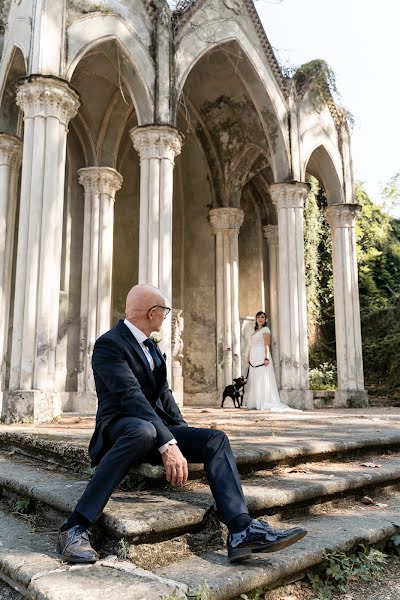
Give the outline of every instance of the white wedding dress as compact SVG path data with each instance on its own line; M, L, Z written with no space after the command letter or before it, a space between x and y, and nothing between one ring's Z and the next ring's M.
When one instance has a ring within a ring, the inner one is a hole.
M250 364L249 369L248 379L245 390L243 405L250 409L265 410L269 410L273 412L283 412L296 410L281 402L276 382L272 360L272 356L269 357L269 362L268 366L264 366L264 361L266 354L264 339L264 334L270 334L270 329L267 327L262 327L253 334L251 338L250 354L249 359Z

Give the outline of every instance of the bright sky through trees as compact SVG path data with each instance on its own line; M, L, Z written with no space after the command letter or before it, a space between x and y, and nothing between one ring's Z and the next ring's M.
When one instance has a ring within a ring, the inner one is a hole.
M353 164L356 179L364 182L366 191L374 201L381 202L380 187L400 170L400 124L399 111L400 85L399 67L400 57L400 0L305 0L256 0L256 6L271 44L282 64L297 66L315 58L325 59L336 73L338 88L341 93L343 105L356 117L352 138ZM393 215L400 217L400 206Z

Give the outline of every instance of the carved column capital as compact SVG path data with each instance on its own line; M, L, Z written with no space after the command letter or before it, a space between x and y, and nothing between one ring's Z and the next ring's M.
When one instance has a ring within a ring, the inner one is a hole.
M17 90L16 103L23 110L25 118L33 118L37 116L50 117L55 117L66 127L71 119L75 116L80 105L78 95L72 89L66 81L52 78L38 76L34 78L30 77L20 81L17 85Z
M361 206L357 204L334 204L326 208L324 212L327 222L332 229L339 228L353 228L357 219L361 213Z
M218 208L210 210L209 214L212 227L215 235L219 231L230 230L234 230L238 234L244 218L244 214L242 210L237 208L227 208Z
M267 226L263 226L263 232L264 236L268 241L268 243L274 245L278 245L279 239L279 232L278 225L265 225Z
M8 134L2 133L4 134L0 134L0 166L5 165L9 167L14 168L18 170L21 164L22 158L22 150L23 146L22 141L18 137Z
M174 127L167 125L148 125L150 126L136 127L130 130L130 136L134 147L141 159L149 159L153 158L162 159L168 159L173 163L176 156L180 154L183 141L183 135Z
M79 183L84 186L85 193L105 194L109 196L113 199L115 199L115 194L121 187L123 180L122 176L114 169L109 167L90 167L86 168L78 169Z
M306 183L292 182L290 183L279 183L271 184L269 189L272 201L276 206L278 210L282 208L304 208L304 204L309 191L309 187Z

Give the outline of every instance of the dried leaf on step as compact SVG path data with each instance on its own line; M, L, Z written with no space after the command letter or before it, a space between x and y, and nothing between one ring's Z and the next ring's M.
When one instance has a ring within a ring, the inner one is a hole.
M293 468L288 470L287 472L290 473L310 473L310 470L304 467L295 467Z
M389 507L388 506L388 504L379 502L376 502L376 506L377 506L381 508Z
M209 427L213 429L216 429L217 427L217 423L213 422L211 423L210 423Z
M362 503L368 505L373 505L375 504L374 500L370 497L368 496L364 496L361 500Z
M382 464L371 462L364 462L366 463L361 463L360 466L371 468L378 468L382 467Z

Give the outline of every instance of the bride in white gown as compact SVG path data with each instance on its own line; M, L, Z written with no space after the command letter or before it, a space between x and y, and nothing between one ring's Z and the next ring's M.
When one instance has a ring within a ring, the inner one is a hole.
M266 410L270 410L274 412L293 411L290 407L281 402L276 382L270 350L270 330L267 325L267 319L265 313L261 311L256 314L256 320L255 331L252 335L248 361L249 361L249 370L247 383L245 387L245 391L243 405L251 409Z

